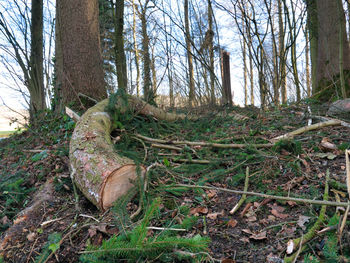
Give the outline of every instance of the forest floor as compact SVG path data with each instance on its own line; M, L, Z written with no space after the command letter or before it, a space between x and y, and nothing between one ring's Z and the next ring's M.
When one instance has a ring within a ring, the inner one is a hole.
M239 209L233 215L231 211L243 196L224 189L243 190L248 175L247 191L275 196L286 196L312 200L323 200L327 173L330 177L329 201L347 202L345 150L350 148L350 128L342 126L330 126L306 132L267 148L257 148L255 144L267 144L273 138L307 125L311 117L305 105L293 106L262 112L254 107L211 110L198 109L201 118L195 121L184 120L171 123L137 116L123 124L123 128L112 133L118 152L148 167L147 180L140 182L139 191L126 197L112 209L104 213L100 212L78 192L77 199L69 174L68 145L75 123L65 115L59 119L49 118L35 130L29 129L22 133L0 141L0 233L3 237L20 216L18 213L35 202L38 196L34 194L51 180L53 184L46 201L42 203L33 218L26 218L27 226L13 230L1 252L0 262L118 262L122 260L128 262L283 262L288 244L295 238L310 239L299 252L300 245L293 248L300 262L350 262L350 240L349 221L340 234L339 229L343 211L340 207L327 206L325 215L320 217L322 210L320 205L267 198L250 194ZM198 141L225 144L245 144L239 149L181 145L171 145L174 140ZM142 238L140 246L132 248L132 238L128 240L128 233L136 233L136 228ZM167 142L157 147L135 135L136 133ZM316 107L312 115L325 115L323 110ZM210 187L206 188L188 188L182 184ZM247 116L245 120L237 118L236 113ZM123 237L112 242L112 236ZM140 205L142 209L131 218ZM313 235L309 238L310 229L314 231ZM313 123L321 122L313 118Z

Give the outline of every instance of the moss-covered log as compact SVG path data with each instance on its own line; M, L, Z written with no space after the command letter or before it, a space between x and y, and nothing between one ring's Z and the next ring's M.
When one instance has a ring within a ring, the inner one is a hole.
M137 168L133 160L119 155L115 150L112 142L110 136L112 129L112 121L110 116L105 110L109 101L107 99L100 102L88 110L79 120L73 133L70 144L70 155L71 175L75 183L85 196L102 211L107 209L121 196L134 186L134 182L137 178ZM128 110L117 105L116 106L121 114L131 109L137 114L149 115L161 120L165 120L172 121L185 118L187 116L169 113L152 106L141 100L128 95ZM140 165L140 176L145 175L145 168Z

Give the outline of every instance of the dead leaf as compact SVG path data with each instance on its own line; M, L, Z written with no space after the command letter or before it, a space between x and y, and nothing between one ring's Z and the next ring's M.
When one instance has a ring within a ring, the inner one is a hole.
M230 219L227 223L227 225L233 228L237 225L238 221L237 223L237 220L233 219Z
M290 206L293 207L297 205L298 204L294 201L289 201L285 202Z
M279 206L276 204L275 204L271 206L270 207L281 213L284 212L285 208L281 206Z
M217 191L215 190L211 190L213 189L209 190L206 191L208 198L210 198L210 199L217 195Z
M297 224L302 230L305 230L306 229L305 224L306 223L309 221L310 217L301 215L300 214Z
M243 238L238 239L244 243L249 243L249 241L250 243L249 238L245 237L241 237Z
M207 214L207 218L215 220L215 218L216 220L219 215L222 215L220 216L224 215L224 211L220 211L222 212L216 212Z
M224 259L220 262L223 263L236 263L236 261L228 258Z
M251 206L248 211L245 215L246 219L247 217L248 222L255 222L257 220L256 213L254 207Z
M241 231L248 234L252 235L253 234L250 229L242 229Z
M90 238L96 235L97 233L97 232L96 228L92 227L91 226L88 230L89 236Z
M281 213L276 210L277 209L272 209L271 212L273 215L279 218L284 219L288 217L288 215L286 214Z
M262 232L253 234L254 235L250 236L251 239L258 240L262 240L267 238L266 234L268 233L265 231Z
M266 205L267 204L271 202L272 200L273 199L265 198L260 204L260 206Z
M271 221L275 221L276 217L272 215L268 215L268 220Z
M266 233L267 233L266 231L258 232L253 233L250 229L242 229L242 232L246 233L250 235L249 238L251 239L258 240L262 240L267 238Z
M289 240L287 244L287 248L286 252L287 254L291 254L293 252L294 248L294 241L293 240Z
M190 214L192 215L199 216L199 214L207 214L208 212L208 208L204 207L194 207L196 208L191 208L190 210Z
M326 151L331 151L336 150L338 149L336 145L331 142L329 138L325 137L324 137L321 142L320 144L320 148Z
M29 233L26 237L28 241L33 242L35 240L36 234L35 232L30 232L32 233Z

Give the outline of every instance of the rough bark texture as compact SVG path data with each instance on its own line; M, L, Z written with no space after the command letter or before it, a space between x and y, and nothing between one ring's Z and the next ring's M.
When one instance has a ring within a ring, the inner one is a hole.
M226 51L222 50L221 51L221 57L222 79L223 99L223 103L232 106L232 94L230 76L230 53ZM245 99L245 103L246 105L247 97L246 74L246 58L245 53L243 57L244 59L244 71Z
M30 106L31 122L35 118L34 114L35 114L42 110L46 109L45 96L44 84L43 77L43 0L32 0L31 35L31 43L30 66L30 76L28 86L29 84L30 102Z
M107 96L102 61L100 46L98 16L98 0L57 0L57 25L59 37L57 38L60 43L56 46L60 48L59 53L61 57L58 62L63 63L57 66L57 73L58 83L62 86L59 87L64 104L71 102L78 102L77 94L80 92L98 100L105 98Z
M115 32L115 55L116 59L115 63L116 63L117 72L118 88L124 89L126 92L127 88L127 75L126 60L124 48L124 38L123 34L124 22L124 0L117 0L114 7L114 11L112 12L115 12L114 18Z
M71 176L78 187L86 197L102 211L107 209L120 197L125 194L134 186L133 181L137 179L136 165L131 159L118 155L115 151L110 136L112 125L109 114L105 112L105 108L109 102L107 98L88 110L79 120L73 133L70 144L70 150ZM178 115L164 112L160 109L154 107L139 99L129 96L128 105L137 113L152 116L159 119L171 121L187 117L184 115ZM145 175L145 168L140 166L140 176ZM122 112L127 109L119 109Z
M317 84L315 92L321 92L319 99L325 101L331 99L333 94L335 96L335 87L340 87L339 77L340 71L340 65L342 64L344 71L350 72L350 49L348 39L346 35L345 14L341 4L339 12L337 1L319 0L317 2L318 39L317 58L317 74L316 78ZM349 87L350 81L347 73L345 77L346 86ZM341 45L343 48L343 54L339 55ZM340 57L344 60L340 62ZM341 33L344 37L340 38ZM324 90L328 90L328 92L323 92ZM346 93L350 93L348 89ZM337 90L340 94L340 89ZM342 43L339 42L341 38Z

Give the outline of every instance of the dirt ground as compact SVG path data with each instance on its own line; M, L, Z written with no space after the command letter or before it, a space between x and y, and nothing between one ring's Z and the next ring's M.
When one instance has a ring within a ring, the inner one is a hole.
M69 172L68 145L73 126L61 126L54 131L41 135L37 135L29 131L0 142L0 190L4 194L0 199L0 229L2 236L1 252L4 262L79 262L79 258L89 244L100 246L102 241L121 231L115 223L115 216L112 210L101 213L78 192L78 199L74 194ZM166 201L160 208L161 216L151 221L152 226L161 226L167 218L177 220L176 207L185 205L190 208L189 215L197 216L197 223L188 231L178 234L182 236L193 237L198 234L209 237L210 241L206 262L283 262L286 252L288 241L305 235L316 222L321 210L319 205L297 203L293 201L282 201L250 195L234 215L230 212L242 196L220 190L220 188L239 190L243 190L245 177L244 172L248 166L242 165L243 173L234 170L225 174L218 180L209 181L204 185L212 187L199 195L195 190L185 191L175 196L158 194ZM301 148L292 144L268 151L260 150L244 153L248 156L250 179L248 191L283 196L323 200L327 170L333 183L330 185L329 200L347 202L347 189L335 186L334 181L346 185L346 166L344 150L350 146L350 128L342 126L331 126L304 133L295 137ZM249 135L251 138L268 140L306 125L309 119L304 107L292 107L279 111L272 111L268 113L252 113L251 109L243 109L240 113L250 118L223 128L226 138L235 138ZM298 260L302 262L306 255L326 261L325 248L329 242L329 230L317 232L325 229L335 214L343 215L342 208L337 212L335 206L328 206L325 218L314 236L307 243ZM336 246L339 262L348 262L350 242L349 224L346 224L341 235L337 232L338 240ZM238 159L240 155L222 155L217 150L213 150L214 158L225 158L232 166L243 161ZM191 181L196 182L211 173L203 169L203 171L192 174ZM138 201L136 197L129 202L127 207L130 213L138 208ZM10 181L16 186L7 189L9 179L18 175L26 179ZM149 187L160 184L161 180L153 177ZM156 234L156 230L149 230L148 236ZM216 135L212 134L211 140L215 140ZM168 200L176 205L167 205ZM314 118L312 122L320 122ZM22 212L26 206L28 211ZM181 183L188 183L187 179ZM163 178L165 185L167 179Z

